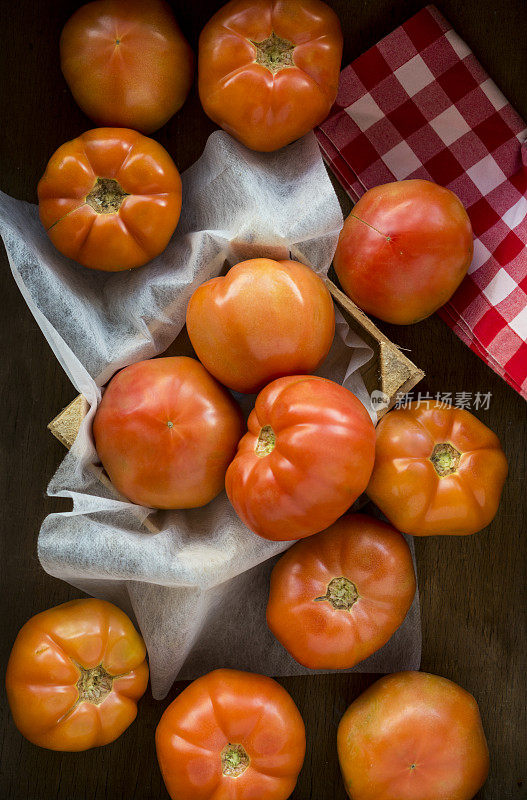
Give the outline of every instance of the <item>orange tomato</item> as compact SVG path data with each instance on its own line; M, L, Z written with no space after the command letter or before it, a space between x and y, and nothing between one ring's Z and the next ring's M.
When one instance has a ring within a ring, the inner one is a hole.
M305 728L298 709L289 694L273 679L259 675L227 669L219 669L199 678L182 691L164 712L156 731L157 756L166 787L172 800L283 800L289 797L294 788L305 755Z
M41 221L54 245L61 253L87 267L105 271L119 271L143 265L165 249L177 225L181 209L181 180L178 170L166 150L156 142L132 130L113 128L93 129L61 146L52 157L38 185L39 211Z
M35 615L22 627L15 641L8 664L6 678L7 696L15 724L21 733L32 743L45 748L62 751L79 751L107 744L119 737L134 720L137 713L137 702L145 692L149 673L144 642L126 615L111 603L94 599L83 599L66 603Z
M241 412L231 395L213 378L197 360L185 357L166 357L138 362L123 369L109 382L93 421L93 432L98 455L115 488L131 501L148 507L169 509L198 507L207 504L223 490L226 470L235 453L243 428Z
M408 671L389 675L376 682L351 704L340 722L337 739L339 759L346 791L351 800L459 800L471 800L486 780L489 768L489 754L477 702L468 692L447 679L425 673Z
M159 0L97 0L80 7L64 26L60 41L60 54L62 71L75 100L84 112L99 125L128 127L148 133L158 130L183 104L192 84L194 64L193 52L180 30L168 4Z
M199 286L192 295L187 310L187 330L195 352L204 365L217 379L230 388L240 392L254 393L274 379L289 374L309 373L315 371L329 351L334 337L335 317L331 297L322 279L308 267L298 262L259 258L242 262L231 268L225 277L217 277Z
M427 408L414 402L404 409L397 409L384 416L377 427L375 464L367 490L368 495L398 530L415 535L432 535L441 534L464 535L475 533L490 523L496 514L508 469L507 460L496 435L468 411L453 407L440 408L434 407Z
M272 572L266 620L273 634L299 663L311 669L349 669L384 645L402 623L415 595L416 581L410 550L402 535L390 526L376 519L360 514L352 514L342 518L325 531L295 544L279 559Z
M201 33L199 44L198 73L200 98L205 111L211 119L249 148L259 151L273 151L302 136L326 118L337 95L343 40L339 21L332 9L319 0L231 0L212 17Z
M397 324L414 323L429 316L448 300L465 277L473 256L473 235L469 217L457 196L447 189L427 180L404 180L375 187L365 193L346 220L340 235L334 259L334 267L344 291L360 308L384 321Z
M239 444L237 453L226 473L226 488L228 496L238 515L249 528L262 537L273 540L292 540L306 537L326 528L347 510L367 486L374 460L375 429L365 408L349 390L332 381L312 376L290 376L277 379L260 392L248 420L248 431Z

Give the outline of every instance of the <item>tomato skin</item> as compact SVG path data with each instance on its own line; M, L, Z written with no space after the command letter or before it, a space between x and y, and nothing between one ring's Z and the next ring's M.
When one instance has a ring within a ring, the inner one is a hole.
M341 232L334 259L334 266L344 291L360 308L384 321L396 324L411 324L427 317L448 301L466 274L473 257L473 237L471 223L463 206L455 194L445 188L426 180L404 180L375 187L366 192L354 207Z
M396 528L406 533L419 536L434 535L468 535L479 531L490 523L496 514L508 469L507 460L496 435L468 411L453 407L446 408L426 407L413 401L408 407L394 410L384 416L377 427L375 466L366 492ZM451 474L439 475L431 459L436 447L442 447L445 443L450 444L460 455L458 466Z
M258 151L274 151L302 136L326 118L337 95L343 43L340 23L332 9L320 0L231 0L212 17L202 31L199 42L198 70L199 92L203 108L211 119L249 148ZM258 51L254 43L266 41L272 34L294 46L290 63L274 72L262 63L257 63Z
M274 635L299 663L311 669L349 669L384 645L402 623L411 605L416 590L416 581L410 550L401 534L388 524L363 514L348 514L324 531L294 544L279 560L272 571L266 621ZM342 578L352 582L351 608L336 607L328 600L323 599L331 590L331 581ZM352 602L357 592L359 598Z
M166 150L156 142L134 131L120 128L102 128L89 131L60 147L51 158L38 185L39 215L51 241L60 252L88 268L106 271L119 271L143 265L165 249L177 225L181 209L181 180L178 170ZM89 195L97 189L99 179L114 181L127 194L113 213L96 211Z
M313 376L287 376L273 381L258 396L248 420L248 431L239 443L238 451L226 473L226 492L237 514L252 531L265 538L280 541L304 538L326 528L347 510L366 487L373 466L375 431L369 416L362 404L350 391L331 381ZM275 437L271 452L265 452L265 437L268 433Z
M149 673L144 642L127 616L113 604L91 598L68 602L35 615L19 631L8 662L6 677L7 696L15 724L21 733L32 743L44 748L62 751L80 751L108 744L120 736L136 717L138 701L146 690ZM79 666L87 670L102 666L113 679L108 693L98 703L82 698L77 683L82 676Z
M293 790L305 756L305 728L300 714L290 695L273 679L256 674L227 669L219 669L200 677L182 691L164 712L156 731L156 746L158 759L167 790L173 800L245 800L286 800ZM243 773L235 777L223 774L221 753L228 744L242 746L250 760Z
M310 373L316 370L329 351L334 337L335 321L333 302L323 280L308 267L298 262L259 258L242 262L231 268L225 277L214 278L199 286L192 295L187 310L187 330L195 351L202 363L221 383L239 392L256 393L272 380L288 374Z
M224 487L225 472L236 451L236 446L243 432L243 422L241 412L231 395L213 378L197 360L185 357L168 357L141 361L126 367L114 376L107 387L94 419L93 430L97 452L115 488L133 502L150 507L167 509L200 507L211 501Z
M84 112L99 125L131 128L148 134L161 127L183 105L192 84L194 67L194 54L179 28L168 4L158 0L96 0L79 8L68 21L63 29L60 41L61 68L67 83L77 103Z
M371 686L351 704L340 722L337 738L338 754L346 791L352 800L471 800L486 780L489 768L489 754L477 702L468 692L447 679L426 673L407 671L383 677Z

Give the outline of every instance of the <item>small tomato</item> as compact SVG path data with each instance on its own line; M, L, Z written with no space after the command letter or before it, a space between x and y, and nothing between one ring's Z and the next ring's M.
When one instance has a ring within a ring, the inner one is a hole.
M395 526L403 532L419 536L441 534L464 535L475 533L490 523L496 514L503 486L508 470L507 460L496 435L468 411L457 407L427 408L414 402L407 407L391 411L382 418L377 427L375 464L367 490L368 495Z
M279 560L272 571L266 621L274 635L299 663L311 669L349 669L383 646L402 623L412 603L416 586L415 575L410 550L402 535L389 525L363 514L352 514L342 518L326 530L293 545Z
M305 728L300 714L290 695L273 679L255 674L226 669L219 669L199 678L182 691L164 712L156 731L156 744L158 759L167 790L173 800L221 800L231 798L238 800L286 800L293 791L305 755Z
M351 800L446 800L471 800L485 782L489 768L489 753L477 703L468 692L447 679L426 673L408 671L389 675L376 682L353 702L343 716L338 729L337 743L339 760L346 791Z
M6 684L8 699L15 724L22 734L32 743L45 748L62 751L80 751L110 743L120 736L133 721L137 713L137 702L145 692L149 673L144 642L126 615L113 604L95 599L84 599L66 603L35 615L22 627L15 641L7 667Z

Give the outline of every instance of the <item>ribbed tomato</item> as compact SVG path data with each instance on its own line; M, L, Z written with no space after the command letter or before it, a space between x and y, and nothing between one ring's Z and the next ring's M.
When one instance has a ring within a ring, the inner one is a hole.
M169 5L161 0L96 0L79 8L64 26L60 41L61 68L76 101L83 111L99 125L120 126L149 133L158 129L183 105L192 83L194 62L194 55L177 24Z
M375 464L367 490L368 495L395 526L403 532L419 536L443 534L462 535L473 534L488 525L496 514L508 468L506 457L495 434L467 410L453 407L435 407L413 402L384 416L377 427Z
M170 509L199 507L208 503L224 489L225 472L235 453L243 428L241 411L232 397L205 369L197 360L185 357L166 357L138 362L123 369L109 382L94 419L93 430L97 452L115 488L133 502L150 507Z
M231 0L212 17L200 35L198 69L200 98L205 112L219 125L249 148L259 151L273 151L302 136L326 118L337 95L343 41L339 20L331 8L319 0Z
M156 731L156 746L159 763L168 792L173 800L286 800L293 791L305 755L305 728L300 714L291 697L277 682L265 676L221 668L199 678L182 691L164 712Z
M231 268L225 277L214 278L199 286L192 295L187 310L187 330L196 354L208 370L223 384L236 391L251 393L257 392L272 380L288 374L309 373L315 371L328 353L334 337L335 317L332 299L322 279L310 268L298 262L259 258L242 262Z
M347 510L367 486L374 459L375 430L366 409L350 391L332 381L312 376L289 376L275 380L259 393L248 421L248 431L239 444L238 451L226 474L226 489L230 500L243 522L258 535L271 540L291 540L303 538L326 528Z
M6 686L9 704L16 726L27 739L40 747L63 751L80 751L110 743L123 733L136 717L138 701L145 692L149 673L144 642L126 615L111 603L94 599L83 599L66 603L35 615L22 627L15 641L7 667Z
M52 242L60 252L87 267L105 271L119 271L143 265L165 249L177 225L181 209L181 181L179 173L169 154L160 144L134 131L121 128L99 128L87 132L60 147L51 158L38 187L40 218Z
M360 514L351 514L342 518L326 530L295 544L279 560L272 571L266 619L271 631L297 661L310 669L347 669L366 658L384 645L404 620L415 594L416 582L410 550L402 535L389 525L372 517Z

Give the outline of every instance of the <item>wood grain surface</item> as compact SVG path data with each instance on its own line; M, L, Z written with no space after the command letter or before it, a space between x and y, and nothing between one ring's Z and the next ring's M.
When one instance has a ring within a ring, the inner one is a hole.
M492 392L490 409L476 414L499 435L510 462L510 472L498 516L485 532L468 538L429 538L416 541L422 609L423 641L422 669L449 677L471 691L479 702L491 752L491 773L479 800L516 800L527 797L527 725L525 695L527 667L525 493L526 406L519 396L472 354L436 316L406 329L380 324L390 339L405 348L427 375L421 390ZM2 675L16 632L32 614L80 595L79 591L45 574L38 564L36 548L37 534L44 516L67 506L45 496L47 483L65 452L45 428L48 422L75 394L20 295L13 280L2 248L2 328L0 378L2 418L1 495ZM80 3L66 0L0 0L0 73L1 77L0 188L16 197L35 203L37 182L55 148L92 126L75 104L59 71L58 40L62 25ZM40 750L26 742L13 726L3 695L0 797L15 800L115 800L167 800L155 757L154 731L161 714L184 684L175 684L167 700L155 703L148 691L140 705L138 719L120 739L106 748L79 754L63 754ZM438 5L522 116L527 119L526 65L527 9L524 0L445 0ZM303 713L308 733L308 753L293 800L345 800L335 750L336 725L348 704L376 678L368 675L335 675L281 679ZM343 22L346 64L424 5L414 0L329 0ZM183 170L197 159L213 126L201 110L195 87L183 110L155 135ZM182 27L194 47L203 25L220 3L210 0L172 3Z

